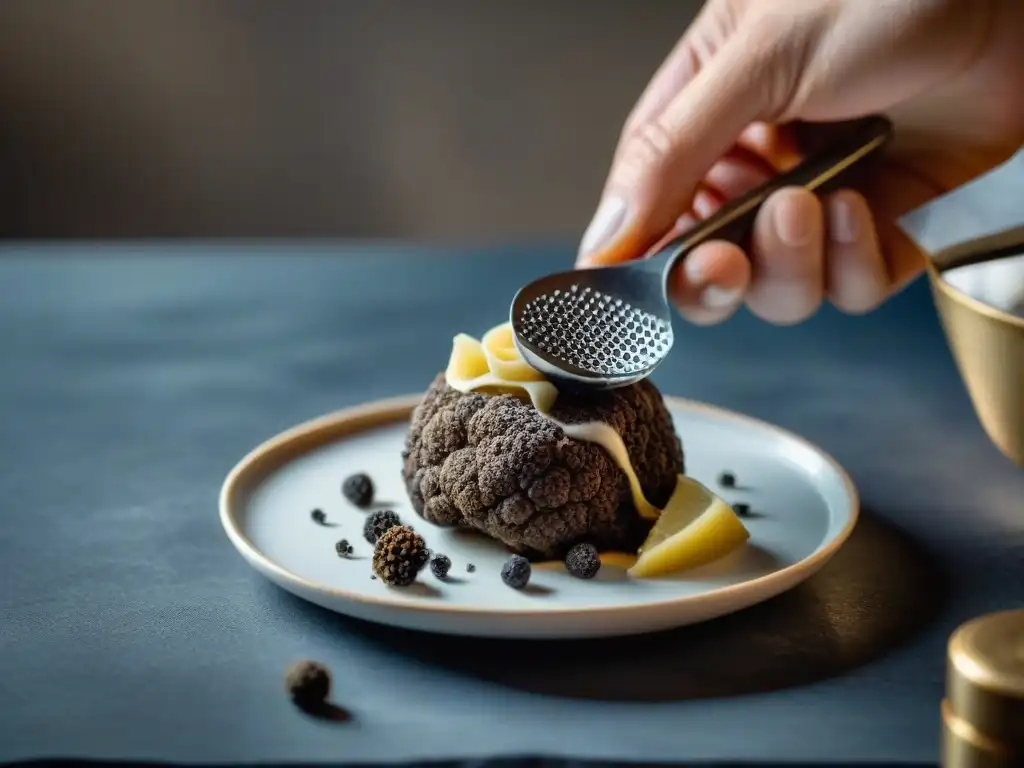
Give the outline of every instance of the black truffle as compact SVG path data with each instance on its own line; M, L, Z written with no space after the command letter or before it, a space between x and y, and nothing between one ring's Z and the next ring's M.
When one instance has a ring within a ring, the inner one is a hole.
M430 562L430 568L435 577L439 579L444 580L447 576L451 567L452 563L449 557L443 554L438 554L433 557Z
M730 471L723 471L719 476L718 481L721 486L727 488L734 488L736 484L736 477L734 473Z
M512 555L504 564L501 571L501 577L503 582L508 586L514 589L522 589L526 587L529 582L532 570L530 562L524 557L520 555Z
M426 564L428 556L424 539L409 527L396 525L389 528L376 542L372 561L373 571L388 585L402 587L411 585L416 579L418 574Z
M608 452L598 444L568 438L562 428L519 397L506 394L462 393L446 385L443 373L436 378L412 415L402 455L404 484L415 512L434 525L478 530L530 559L562 559L573 544L586 538L602 549L633 551L643 542L652 525L633 508L628 480ZM674 491L678 475L684 471L683 450L660 392L647 380L628 386L587 394L560 393L551 414L559 422L571 424L598 420L608 424L621 436L647 501L662 508Z
M466 572L471 573L475 572L476 568L475 564L469 563L466 567Z
M326 514L320 509L318 508L313 510L310 514L312 520L318 524L323 525L326 521Z
M301 660L293 664L286 670L285 679L286 691L295 704L305 709L314 708L324 704L330 694L331 684L331 678L329 670L323 665L317 662L309 660Z
M336 543L335 547L337 554L341 557L345 557L353 553L353 548L347 539L341 539Z
M570 574L581 579L591 579L598 573L601 567L601 563L598 551L594 546L588 543L580 543L570 549L565 559L565 566Z
M749 516L750 512L750 508L749 504L743 502L739 502L732 505L735 512L737 516L744 517Z
M369 515L364 522L363 534L365 539L371 544L375 544L382 535L389 529L394 526L401 525L401 521L398 515L392 510L377 510Z
M343 481L342 488L342 492L346 499L356 506L361 508L365 508L371 505L374 497L374 487L371 479L366 473L358 473L348 477Z

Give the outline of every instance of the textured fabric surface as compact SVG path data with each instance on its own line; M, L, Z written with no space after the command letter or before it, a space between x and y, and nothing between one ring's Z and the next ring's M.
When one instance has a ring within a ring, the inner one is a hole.
M424 636L362 624L304 604L253 573L229 545L217 521L216 496L225 473L253 444L304 419L357 402L423 389L445 361L454 332L478 333L503 317L514 289L533 275L571 263L569 249L506 249L484 254L427 253L416 249L282 245L258 247L78 247L50 250L6 246L0 266L0 761L63 757L204 763L343 763L536 755L624 761L935 762L946 638L958 623L978 614L1023 604L1024 475L991 447L977 424L936 322L926 286L917 284L876 314L853 319L824 309L811 323L783 330L742 315L711 330L680 327L677 347L655 379L664 392L704 400L776 422L822 445L851 471L868 512L846 548L808 584L766 604L708 624L649 637L594 642L510 643ZM349 723L316 722L298 714L283 696L282 670L295 657L319 658L335 670L337 697L354 715Z

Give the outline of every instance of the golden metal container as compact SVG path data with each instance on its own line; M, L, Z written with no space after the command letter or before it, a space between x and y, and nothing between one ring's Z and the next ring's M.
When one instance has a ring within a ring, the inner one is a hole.
M962 625L952 636L948 644L946 696L942 703L942 765L948 768L1001 768L1024 766L1024 610L1011 610L983 616Z
M981 424L990 438L1000 451L1019 465L1024 466L1024 318L1012 315L974 299L946 282L933 264L928 265L928 276L942 325L954 358Z

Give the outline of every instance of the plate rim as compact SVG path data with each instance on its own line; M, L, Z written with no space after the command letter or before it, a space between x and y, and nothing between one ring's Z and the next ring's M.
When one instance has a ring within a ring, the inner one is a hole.
M426 393L419 393L383 398L343 408L303 421L268 438L253 448L236 463L223 481L218 497L219 517L222 527L235 549L248 561L297 589L383 610L425 614L447 614L483 617L544 617L642 613L670 609L680 605L693 606L754 592L763 595L760 599L737 601L747 606L775 597L794 587L823 567L847 541L858 523L861 511L860 496L850 475L832 455L813 442L785 428L761 419L707 403L673 395L661 395L666 406L745 424L772 432L798 444L819 456L838 477L849 500L849 517L845 524L830 540L806 557L779 570L745 581L720 587L694 595L684 595L615 606L565 606L544 610L495 608L398 601L321 584L298 575L272 560L248 539L236 517L236 500L247 487L254 487L282 464L341 437L396 423L410 416ZM271 460L283 454L286 460L276 463Z

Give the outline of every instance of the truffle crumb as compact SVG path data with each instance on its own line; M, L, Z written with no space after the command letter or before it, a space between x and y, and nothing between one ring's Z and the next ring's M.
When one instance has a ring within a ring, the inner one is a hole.
M730 471L723 471L719 476L718 481L721 486L727 488L734 488L736 485L736 477L734 473Z
M374 493L374 487L371 479L366 473L358 473L348 477L343 481L342 488L342 492L346 499L356 506L362 508L366 508L372 504Z
M352 554L354 550L352 546L347 539L340 539L335 546L335 550L340 557L346 557Z
M331 678L329 670L323 665L317 662L309 660L301 660L293 664L286 670L285 679L286 691L294 703L302 709L311 709L323 705L330 694L331 686Z
M446 579L452 564L450 558L443 554L438 554L433 557L430 562L430 568L435 577L441 580Z
M591 579L598 573L601 567L600 557L596 548L588 543L580 543L570 549L565 559L565 565L569 573L578 579Z
M398 515L392 510L379 510L372 513L366 518L363 531L364 538L371 544L375 544L382 535L389 529L394 526L401 525L401 521Z
M317 508L312 510L310 514L311 519L318 524L323 525L326 523L326 515L321 509Z
M466 567L466 572L471 573L475 572L476 568L475 564L469 563Z
M750 508L749 504L742 502L738 502L733 505L733 509L738 516L743 517L749 516L750 512Z
M372 559L373 571L388 585L402 587L411 585L416 579L419 572L426 564L427 556L424 539L409 527L398 525L390 527L377 541Z
M501 577L503 582L508 586L514 589L522 589L526 587L530 579L532 569L529 560L520 555L512 555L504 564L501 571Z

